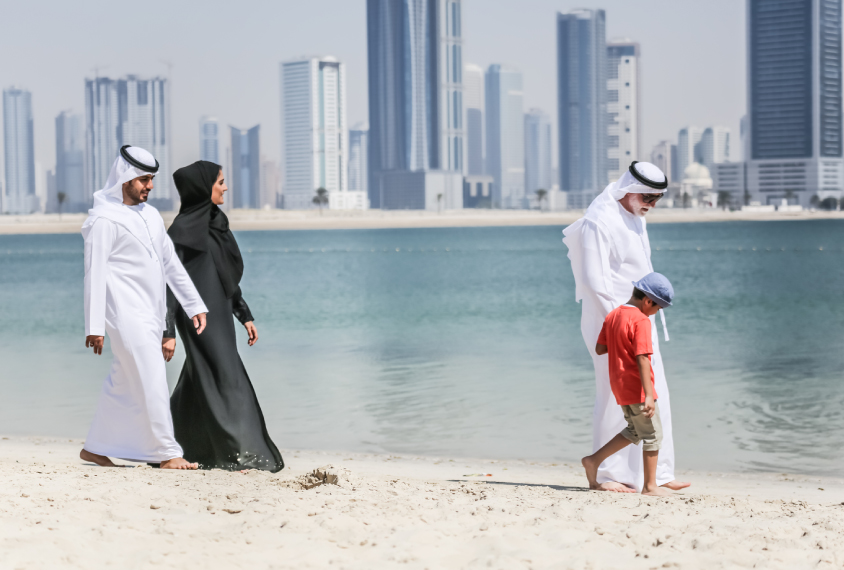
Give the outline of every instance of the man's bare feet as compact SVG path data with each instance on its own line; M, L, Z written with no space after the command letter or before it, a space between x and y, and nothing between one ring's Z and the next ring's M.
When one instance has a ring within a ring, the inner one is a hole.
M103 467L117 467L108 457L92 453L88 451L83 448L80 453L80 457L82 460L91 462Z
M655 487L649 490L644 488L641 494L651 496L669 496L673 495L673 491L669 489L665 488L665 485L660 487Z
M620 483L611 481L610 482L600 483L597 482L597 473L600 464L590 456L582 458L582 464L585 470L590 489L593 490L626 493L635 493L635 490Z
M691 483L686 482L682 482L674 480L665 484L661 486L671 490L676 491L689 487L690 487Z
M198 463L190 463L180 457L160 462L160 469L194 470L198 469Z

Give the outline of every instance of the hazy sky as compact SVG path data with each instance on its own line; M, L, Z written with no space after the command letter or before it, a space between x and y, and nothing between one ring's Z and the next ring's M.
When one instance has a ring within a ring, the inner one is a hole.
M103 76L166 75L172 63L171 105L175 166L198 159L198 118L204 114L216 115L223 125L249 127L260 122L262 153L278 161L280 142L279 62L306 54L334 55L347 64L349 122L367 121L366 0L191 1L0 0L0 85L25 87L33 93L36 157L46 169L55 165L55 117L63 108L83 112L84 78L93 76L96 65ZM676 139L676 132L686 124L724 124L733 130L733 156L738 158L738 125L746 106L744 0L464 0L464 61L478 64L509 63L524 72L525 108L540 107L556 118L555 12L583 7L607 10L607 38L626 37L641 43L643 62L643 151L647 157L653 144L664 138Z

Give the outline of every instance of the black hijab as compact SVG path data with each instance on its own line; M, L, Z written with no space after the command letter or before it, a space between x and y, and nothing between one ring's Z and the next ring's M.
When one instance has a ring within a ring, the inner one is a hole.
M243 272L243 262L239 248L229 227L228 219L223 211L211 202L212 190L221 170L220 165L207 161L199 161L174 171L173 178L181 200L180 211L168 231L173 242L182 246L211 254L227 298L230 298L238 292Z

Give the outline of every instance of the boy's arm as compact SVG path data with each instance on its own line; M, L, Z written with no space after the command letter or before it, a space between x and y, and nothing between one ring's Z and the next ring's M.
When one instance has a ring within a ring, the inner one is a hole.
M596 346L595 351L597 355L604 355L608 353L608 349L607 345L599 343L597 343Z
M636 357L643 389L645 393L645 399L643 411L647 418L653 417L655 409L653 394L653 385L651 377L651 365L649 355L641 354Z

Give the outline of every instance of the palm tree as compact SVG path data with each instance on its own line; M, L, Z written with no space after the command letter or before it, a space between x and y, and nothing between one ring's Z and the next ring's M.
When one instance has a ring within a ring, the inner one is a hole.
M542 210L542 202L547 196L547 190L543 189L537 189L536 192L538 205L540 210Z
M727 191L718 191L717 196L717 202L718 207L720 207L725 210L730 206L731 202L731 193Z
M63 203L66 199L67 196L65 192L58 192L57 194L58 208L59 217L59 221L61 221L62 211L62 207Z
M442 192L441 194L440 192L438 195L437 193L438 207L438 212L441 212L441 204L443 196Z
M313 203L317 204L319 207L320 215L322 215L322 208L324 204L328 204L329 199L328 196L328 191L324 188L321 187L316 190L316 195L313 199Z
M684 209L689 207L691 201L691 197L689 193L688 192L684 192L682 196L682 204Z

